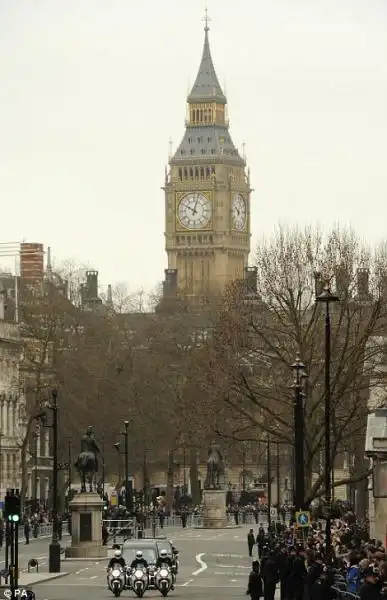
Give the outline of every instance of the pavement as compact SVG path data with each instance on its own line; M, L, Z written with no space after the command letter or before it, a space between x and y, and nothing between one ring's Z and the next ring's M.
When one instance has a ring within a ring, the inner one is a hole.
M248 557L246 537L251 525L246 525L237 529L221 530L209 530L173 528L166 528L163 532L180 551L180 567L176 587L168 596L172 598L192 600L235 600L245 596L247 581L252 559ZM68 575L48 581L32 583L37 600L90 600L91 594L94 600L105 600L113 597L106 585L106 568L107 560L84 561L80 562L64 559L62 563L62 571ZM48 576L48 548L49 540L38 540L28 546L20 546L20 568L27 564L29 558L38 558L40 566L39 577ZM161 597L159 591L146 592L145 597ZM132 591L125 591L121 598L134 598ZM0 590L0 600L4 592Z

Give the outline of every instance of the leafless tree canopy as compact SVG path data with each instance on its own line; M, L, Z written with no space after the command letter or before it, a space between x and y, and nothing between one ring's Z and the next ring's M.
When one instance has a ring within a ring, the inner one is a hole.
M322 492L322 479L318 464L324 441L324 339L325 305L315 301L326 281L340 300L330 306L332 329L332 355L331 376L332 398L332 459L344 452L354 452L356 444L363 444L370 370L374 362L374 347L368 343L370 337L379 335L385 330L387 299L386 273L387 263L383 247L373 254L353 232L334 229L326 235L315 229L288 229L280 227L271 239L263 240L257 247L254 263L257 269L258 295L247 293L245 284L237 283L229 289L214 330L210 367L207 374L207 386L213 389L219 412L218 428L223 434L241 439L259 439L267 435L276 440L293 444L293 403L294 397L292 365L298 355L305 364L308 377L305 384L306 469L311 497ZM312 487L312 471L319 473L317 480Z

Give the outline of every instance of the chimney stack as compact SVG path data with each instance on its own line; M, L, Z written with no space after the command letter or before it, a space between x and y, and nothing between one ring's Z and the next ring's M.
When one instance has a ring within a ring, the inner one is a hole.
M91 301L98 299L98 271L86 271L86 300Z
M369 286L369 268L357 268L357 294L359 299L366 299L370 297Z
M379 286L380 292L380 296L382 299L387 300L387 271L385 270L381 270L380 275Z
M106 303L108 306L113 306L112 289L112 288L111 284L108 284L107 294L107 298Z
M324 288L324 281L321 272L317 271L316 270L313 274L315 285L315 296L316 298L323 292Z
M177 269L165 269L164 274L165 272L165 279L163 283L163 289L164 295L165 295L176 292L177 290Z
M35 243L20 243L20 273L21 279L28 283L35 283L43 281L44 271L44 255L43 244Z
M340 299L347 296L349 290L350 280L349 273L347 267L342 262L336 269L335 273L336 285L336 292Z
M245 267L244 271L245 277L245 281L246 289L247 293L253 294L257 294L258 288L258 271L257 267Z
M0 291L0 321L3 321L5 318L5 309L6 299L6 295L5 291Z

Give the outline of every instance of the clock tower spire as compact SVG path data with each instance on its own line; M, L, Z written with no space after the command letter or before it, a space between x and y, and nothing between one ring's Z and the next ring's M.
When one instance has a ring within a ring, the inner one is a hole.
M250 249L250 195L251 191L244 158L240 156L231 139L227 114L227 99L219 83L211 55L209 39L209 18L206 10L204 21L204 43L200 65L195 81L187 99L187 115L184 136L176 151L169 159L170 170L165 185L165 234L168 269L176 272L176 280L179 293L189 298L198 299L221 292L229 282L243 277Z

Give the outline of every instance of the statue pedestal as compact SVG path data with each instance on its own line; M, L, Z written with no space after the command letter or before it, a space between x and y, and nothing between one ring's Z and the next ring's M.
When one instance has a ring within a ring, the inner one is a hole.
M210 489L203 489L203 528L210 529L221 529L227 527L226 506L226 490Z
M94 493L82 493L75 496L70 503L72 530L71 546L66 551L66 556L70 558L107 558L107 546L103 546L102 539L102 516L103 502L98 494Z

